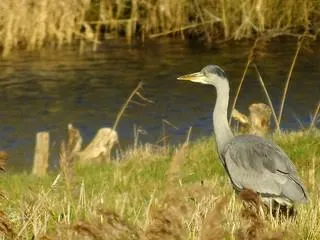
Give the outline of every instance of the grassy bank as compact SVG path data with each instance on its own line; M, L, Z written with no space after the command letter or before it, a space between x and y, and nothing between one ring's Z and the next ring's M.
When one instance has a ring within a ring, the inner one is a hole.
M275 0L213 0L164 0L160 1L132 0L65 0L61 1L49 0L40 1L32 0L3 0L0 5L0 45L3 56L7 56L14 48L26 48L31 50L45 46L58 46L71 43L78 39L94 43L94 48L102 40L110 38L125 37L130 41L136 38L141 40L165 36L184 38L199 38L210 44L217 40L224 40L250 38L263 34L274 36L281 35L293 35L305 32L317 36L320 28L320 0L289 0L285 1Z
M0 229L9 236L21 239L89 239L216 239L320 239L319 174L317 170L320 163L320 133L318 129L311 132L294 132L275 135L274 139L288 154L295 163L302 178L309 192L310 202L305 205L298 206L299 213L296 220L277 221L273 219L265 219L250 208L243 207L240 199L234 194L219 162L215 151L213 138L206 138L179 148L146 145L124 151L121 161L109 163L105 165L82 168L76 167L67 185L63 176L56 173L41 179L25 174L8 173L2 174L0 182L2 191Z

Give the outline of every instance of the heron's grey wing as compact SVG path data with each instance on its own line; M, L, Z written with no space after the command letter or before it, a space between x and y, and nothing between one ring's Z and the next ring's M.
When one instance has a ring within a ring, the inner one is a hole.
M277 146L271 142L255 136L246 135L236 137L229 143L225 147L221 155L224 161L226 169L235 187L239 190L246 188L251 189L265 196L276 196L285 197L296 202L303 202L307 199L305 190L297 175L296 168L286 154Z

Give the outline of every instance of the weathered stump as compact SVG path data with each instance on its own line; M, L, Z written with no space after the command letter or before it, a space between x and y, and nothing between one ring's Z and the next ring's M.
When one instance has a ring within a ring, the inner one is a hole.
M82 138L79 130L76 128L70 123L69 125L68 123L68 136L66 149L69 156L69 158L70 158L81 150L82 144Z
M233 118L240 123L240 131L244 133L247 133L260 136L264 136L269 132L271 115L271 107L263 103L254 103L249 106L249 117L241 113L235 109L233 110L232 115Z
M81 150L82 142L82 138L79 130L76 128L70 123L69 125L68 123L68 135L67 142L62 141L60 148L60 155L59 162L60 168L69 187L70 187L73 180L73 175L74 163L77 156L77 153Z
M39 176L44 176L47 172L48 167L49 151L49 133L47 132L38 132L36 136L36 142L34 159L33 164L32 174Z
M114 144L118 142L118 137L117 132L110 128L101 128L93 139L83 151L81 151L77 154L79 163L84 165L87 164L101 163L105 162L110 159L110 156L111 150L114 145Z

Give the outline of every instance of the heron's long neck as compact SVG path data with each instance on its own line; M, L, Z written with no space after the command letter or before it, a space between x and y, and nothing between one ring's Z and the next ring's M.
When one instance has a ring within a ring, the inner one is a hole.
M213 114L213 121L214 131L215 135L219 154L223 149L225 145L229 140L233 138L233 134L228 123L227 112L228 108L229 96L229 85L227 81L222 83L221 83L217 86L216 87L217 93L217 97L215 106Z

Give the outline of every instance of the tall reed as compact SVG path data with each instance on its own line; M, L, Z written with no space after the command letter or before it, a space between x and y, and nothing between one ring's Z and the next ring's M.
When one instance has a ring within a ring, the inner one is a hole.
M187 37L198 37L208 43L219 40L251 38L264 33L272 33L276 35L287 34L292 35L303 31L316 35L319 31L319 22L320 2L312 0L289 0L285 1L273 0L258 1L244 0L171 0L154 1L138 0L66 0L62 1L48 0L39 1L33 0L2 0L0 6L0 48L3 56L9 55L12 50L19 47L31 50L40 48L46 45L52 46L59 46L72 43L77 39L93 42L95 50L100 39L116 38L122 36L130 43L133 38L146 39L144 38L166 36L183 38Z
M2 48L2 55L7 56L13 48L22 47L31 50L43 47L46 44L54 45L58 47L66 43L72 43L75 33L79 32L81 25L85 18L85 14L90 5L90 0L65 0L63 1L47 0L38 1L34 0L25 0L21 1L17 0L2 0L0 6L0 45Z

